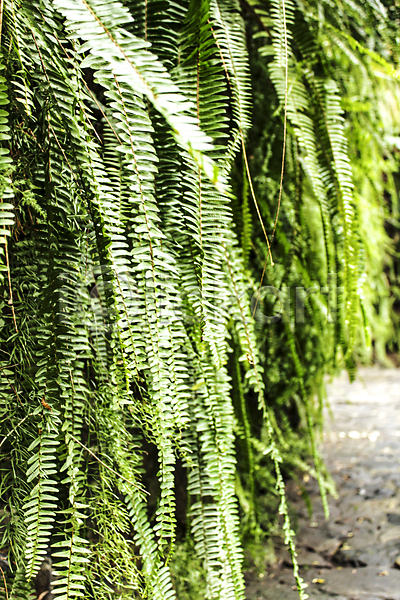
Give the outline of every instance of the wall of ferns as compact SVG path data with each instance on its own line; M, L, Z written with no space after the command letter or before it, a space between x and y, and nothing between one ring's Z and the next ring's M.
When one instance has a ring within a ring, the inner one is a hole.
M352 2L287 0L5 0L1 5L0 153L1 299L0 395L1 543L8 565L0 598L28 600L43 560L51 556L55 599L185 598L186 591L175 577L177 561L182 560L182 535L188 538L205 581L200 593L209 600L244 599L242 542L268 528L273 497L287 545L295 553L283 479L300 467L317 478L328 515L326 494L332 488L317 451L317 435L322 413L324 376L346 366L353 377L357 360L369 360L372 340L376 355L383 361L387 342L398 343L390 322L393 306L388 281L396 285L398 101L396 12L378 0ZM304 587L294 567L299 593Z

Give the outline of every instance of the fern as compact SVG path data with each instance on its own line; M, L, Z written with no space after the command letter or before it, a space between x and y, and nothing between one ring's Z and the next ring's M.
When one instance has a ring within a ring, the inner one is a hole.
M56 482L52 477L56 472L56 464L52 461L58 441L53 439L54 433L52 423L44 421L40 423L39 436L28 449L28 453L34 451L28 461L27 482L35 482L24 506L25 520L27 531L27 541L25 551L27 580L32 579L39 569L46 553L54 521L58 490L56 486Z
M325 508L332 488L317 450L324 378L344 363L353 377L356 359L367 355L369 326L375 338L394 340L386 319L390 304L383 266L396 257L395 243L388 240L378 196L395 197L396 158L388 146L396 118L386 114L379 97L396 98L398 84L394 30L385 8L378 3L325 3L323 7L284 0L125 0L5 0L1 37L0 122L1 319L0 414L2 542L14 569L6 576L10 600L29 600L42 561L50 554L55 576L52 592L56 599L173 598L192 591L175 582L184 547L192 546L205 581L202 597L212 600L242 600L246 594L242 568L246 535L257 535L272 522L260 509L262 484L279 502L277 518L292 556L299 594L306 597L298 568L282 473L305 470L318 479ZM278 304L262 291L263 285L286 288L284 318L268 326L268 317ZM288 416L294 405L306 427L295 428ZM300 306L296 305L298 287L307 289ZM391 199L392 222L399 214Z

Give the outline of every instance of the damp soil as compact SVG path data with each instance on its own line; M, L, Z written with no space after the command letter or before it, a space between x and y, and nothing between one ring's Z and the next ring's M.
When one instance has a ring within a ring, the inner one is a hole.
M313 504L313 514L311 519L302 497L300 487L293 482L288 483L288 494L297 532L297 545L300 573L307 585L306 592L311 600L322 600L331 597L340 600L400 600L400 369L365 368L359 370L357 382L350 384L345 374L328 386L328 395L332 416L327 411L325 432L321 450L325 462L336 484L338 499L329 499L330 517L325 520L317 486L314 481L307 478L302 482ZM290 558L281 540L274 538L276 562L246 572L246 600L294 600L298 597L293 577Z

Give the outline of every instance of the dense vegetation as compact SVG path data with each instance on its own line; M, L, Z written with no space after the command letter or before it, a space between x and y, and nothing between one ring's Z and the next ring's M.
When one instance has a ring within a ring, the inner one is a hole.
M318 453L317 438L324 397L324 376L345 367L353 377L358 360L386 360L386 350L397 350L396 294L398 245L397 154L400 147L397 55L399 6L374 0L5 0L1 3L0 162L2 247L0 392L1 552L7 555L0 598L28 600L43 559L51 556L54 572L53 593L57 600L131 598L237 600L244 598L243 545L266 534L277 518L294 559L293 535L285 496L285 479L302 469L317 477L327 514L326 493L332 488ZM294 567L299 593L303 585Z

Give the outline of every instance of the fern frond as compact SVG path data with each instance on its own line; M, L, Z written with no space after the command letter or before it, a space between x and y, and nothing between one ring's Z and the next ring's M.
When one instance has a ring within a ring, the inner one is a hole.
M193 158L209 179L223 191L226 185L212 162L203 152L211 149L210 140L197 126L193 119L184 113L189 108L187 102L171 79L168 72L152 53L147 50L149 44L124 31L120 26L131 22L132 18L126 8L118 2L102 2L97 0L89 2L78 0L70 0L68 4L55 1L55 5L66 18L66 26L75 39L83 39L87 42L82 47L82 53L89 49L90 53L82 63L82 67L90 67L98 61L106 61L111 72L134 92L145 95L157 110L163 115L170 127L175 139ZM70 18L73 12L74 18Z
M6 80L2 75L0 78L0 108L0 140L1 144L0 151L0 192L1 196L0 209L0 226L1 230L0 243L7 245L7 238L10 234L10 227L14 226L13 204L10 202L13 197L13 192L10 179L12 159L8 148L4 146L4 142L10 139L10 130L8 124L8 120L9 112L4 108L9 102L7 92ZM1 271L6 270L9 276L9 265L1 265ZM0 61L0 71L4 70L4 64ZM7 253L7 247L4 252Z
M243 143L246 133L250 126L250 84L246 54L246 44L244 26L240 13L240 8L238 0L213 0L210 4L210 14L213 31L221 56L228 80L228 84L233 97L233 112L237 130L232 136L226 150L226 155L230 161Z
M26 575L28 580L32 579L40 568L47 551L56 515L58 489L56 480L52 476L56 474L55 452L59 442L54 436L54 418L41 421L39 425L39 435L27 450L32 453L28 461L27 482L35 482L24 506L25 521L27 528L27 538L25 551L26 563Z

